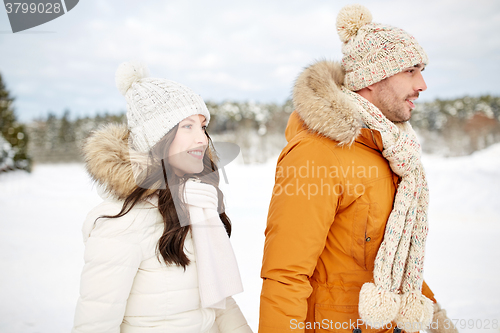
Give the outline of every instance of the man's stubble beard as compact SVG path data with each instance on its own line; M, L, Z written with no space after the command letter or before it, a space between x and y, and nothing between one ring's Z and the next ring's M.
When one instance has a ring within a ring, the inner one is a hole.
M410 98L415 96L408 95L405 99L400 99L392 86L386 82L382 81L379 84L379 90L377 98L378 100L378 106L380 110L388 119L394 123L402 123L410 120L411 116L411 111L412 110L408 111L409 106L407 104L406 99ZM418 93L416 95L418 98Z

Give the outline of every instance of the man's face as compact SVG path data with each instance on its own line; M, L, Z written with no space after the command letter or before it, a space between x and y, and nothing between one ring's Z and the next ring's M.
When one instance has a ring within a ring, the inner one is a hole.
M390 120L395 123L408 121L411 117L411 112L415 107L413 101L419 97L419 92L427 90L427 88L421 72L424 70L424 65L420 64L409 68L399 73L374 84L371 86L373 90L373 104L380 109L383 114Z

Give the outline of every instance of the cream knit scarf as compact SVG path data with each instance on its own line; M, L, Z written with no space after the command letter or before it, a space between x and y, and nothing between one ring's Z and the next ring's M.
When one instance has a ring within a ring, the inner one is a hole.
M198 274L199 293L202 307L224 309L226 298L243 291L241 279L235 256L227 233L217 211L218 203L217 190L210 184L202 183L195 179L188 179L185 184L185 202L188 207L189 213Z
M428 187L421 159L421 151L419 142L409 122L395 124L387 119L378 108L361 96L343 87L343 92L350 96L358 108L362 120L369 128L380 132L384 148L382 154L388 161L393 172L400 176L401 180L396 193L392 211L387 222L383 241L376 256L373 275L374 283L364 283L360 291L359 312L362 319L368 324L374 327L380 327L394 321L403 329L409 332L415 332L425 328L431 323L433 315L433 303L421 293L423 281L423 269L426 237L428 230L427 220L428 196Z

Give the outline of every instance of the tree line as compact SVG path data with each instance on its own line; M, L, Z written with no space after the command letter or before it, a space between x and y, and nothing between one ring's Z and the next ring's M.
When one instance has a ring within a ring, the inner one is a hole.
M423 150L427 153L434 153L446 156L458 156L469 155L475 151L480 150L500 141L500 97L484 95L479 97L471 97L467 96L459 98L447 100L436 99L435 101L417 104L411 119L411 123L421 138Z
M422 148L425 153L434 153L447 156L462 156L487 147L500 141L500 98L487 95L479 97L465 97L449 100L439 100L417 104L410 122L417 132L422 142ZM232 142L238 144L242 151L243 158L246 163L260 163L276 156L286 144L284 134L290 113L294 110L292 101L289 100L282 104L226 101L220 103L206 102L212 117L207 130L214 141ZM91 130L97 128L102 124L110 122L126 122L125 112L115 115L106 114L70 120L70 112L66 111L60 118L50 113L47 118L35 121L27 125L30 138L29 151L36 162L54 162L81 161L80 146Z
M113 122L121 123L126 122L125 111L114 114L103 113L92 116L74 118L68 108L60 117L50 112L46 117L37 119L26 124L18 123L13 105L14 100L10 95L0 75L0 172L15 169L30 170L33 163L82 162L81 145L91 131L106 123ZM423 151L448 156L458 156L470 154L500 141L500 97L486 95L478 97L465 97L421 103L417 104L410 122L421 138ZM211 119L208 129L213 141L232 142L241 147L244 163L260 163L278 155L286 143L284 134L289 116L294 110L292 101L288 100L283 104L227 101L218 103L209 101L207 106L211 114Z
M281 105L270 103L238 102L225 101L221 103L207 102L211 117L207 130L214 142L220 141L236 143L242 150L244 161L248 163L264 162L282 148L286 144L283 133L286 127L286 121L293 110L291 101L289 101ZM114 114L106 113L72 119L70 111L66 110L60 118L51 112L46 118L35 120L26 125L30 140L28 144L30 155L36 163L69 162L77 162L82 161L81 152L81 146L90 132L109 122L122 123L126 122L125 112Z

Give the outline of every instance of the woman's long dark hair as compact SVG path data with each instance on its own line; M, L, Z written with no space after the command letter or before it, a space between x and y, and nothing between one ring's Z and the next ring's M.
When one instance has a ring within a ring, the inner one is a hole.
M163 218L164 224L164 231L157 244L157 250L167 264L181 266L185 269L190 262L184 250L184 242L190 229L189 216L188 212L180 194L183 190L185 181L190 177L195 176L200 178L205 183L211 184L216 188L218 195L218 210L220 218L224 225L229 237L231 233L231 223L224 211L223 195L219 188L219 174L215 161L215 150L210 137L205 130L208 141L208 146L203 159L204 168L201 173L178 177L168 164L168 158L170 146L176 135L178 126L176 126L163 137L151 150L149 158L150 162L145 175L139 185L126 197L121 210L118 214L110 216L101 216L101 218L119 218L128 213L137 203L146 198L153 188L160 188L156 192L158 196L158 208ZM177 190L171 191L172 188Z

